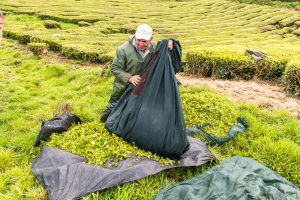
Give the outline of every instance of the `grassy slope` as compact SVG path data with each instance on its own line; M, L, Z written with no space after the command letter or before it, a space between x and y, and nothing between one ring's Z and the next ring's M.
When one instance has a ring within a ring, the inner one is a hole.
M45 58L39 59L18 50L12 41L4 40L4 48L0 48L0 83L1 91L0 96L1 100L0 107L0 130L1 134L0 143L0 199L46 199L46 191L37 183L30 171L30 161L39 152L31 147L40 128L41 120L52 118L52 113L59 101L70 102L73 106L74 112L80 116L85 122L92 122L97 120L109 97L111 90L112 79L104 76L99 67L90 68L80 67L74 63L65 64ZM235 140L224 145L210 148L220 162L233 155L248 156L266 165L298 186L300 186L299 168L300 164L300 123L282 111L274 112L260 109L253 105L236 105L225 98L219 96L208 88L198 87L180 88L186 122L188 126L207 121L213 122L209 131L221 134L225 133L234 118L239 115L245 117L249 123L250 127L243 135L239 135ZM165 172L131 183L126 184L90 195L83 199L150 199L163 187L184 180L201 172L207 168L190 169L178 169Z
M154 27L155 39L159 39L173 36L178 38L184 47L184 54L189 51L194 51L206 49L224 49L237 51L243 54L246 48L258 48L273 56L285 56L292 60L299 60L300 48L300 43L299 36L295 35L299 29L295 26L290 26L289 24L300 20L300 13L290 13L270 6L266 6L243 4L222 0L217 2L212 0L198 1L137 1L133 4L125 1L121 2L115 1L85 1L85 6L83 7L80 1L65 0L59 4L51 0L37 2L18 0L3 0L0 5L5 10L9 10L19 13L28 13L36 15L34 16L8 14L7 19L6 31L13 31L33 35L45 39L57 42L67 47L73 47L87 52L92 51L102 54L113 56L116 46L128 38L128 33L124 33L124 30L134 31L135 27L141 23L149 23ZM92 26L79 28L78 25L72 24L61 23L62 29L49 30L43 27L43 21L35 16L37 15L43 17L58 19L60 21L73 21L73 23L83 20L87 21L91 20L97 21ZM277 23L284 24L283 28L274 28ZM45 4L50 5L44 9Z

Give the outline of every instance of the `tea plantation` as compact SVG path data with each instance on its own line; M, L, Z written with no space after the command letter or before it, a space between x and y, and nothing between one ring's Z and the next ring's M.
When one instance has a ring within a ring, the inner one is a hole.
M300 95L300 15L298 2L264 1L249 1L177 0L124 1L116 0L103 1L89 0L65 0L61 1L47 0L36 1L16 0L0 0L0 8L5 14L4 38L0 48L0 199L47 199L47 192L36 180L30 169L32 159L39 155L40 149L32 147L42 122L53 117L53 113L59 112L57 104L70 104L72 111L80 117L84 123L73 127L62 135L54 134L46 144L85 156L89 163L103 165L108 158L114 157L119 160L128 157L133 151L139 156L146 156L165 164L170 164L175 161L164 158L130 145L119 138L108 134L99 118L111 94L113 78L108 67L114 56L116 47L126 41L140 23L148 23L153 27L155 41L165 38L174 37L179 40L183 49L184 73L223 79L251 79L274 80L281 83L291 95ZM223 137L237 117L245 117L250 127L242 134L237 135L232 141L220 146L208 146L220 162L234 155L250 157L270 168L300 188L300 122L283 110L275 110L263 109L251 104L232 102L208 87L188 87L180 86L180 94L183 106L186 125L202 124L208 121L212 124L205 130ZM210 168L212 164L197 168L175 169L165 171L153 176L88 195L85 199L93 200L100 199L152 199L162 188L188 179ZM270 56L264 60L257 60L244 55L246 49L259 49Z

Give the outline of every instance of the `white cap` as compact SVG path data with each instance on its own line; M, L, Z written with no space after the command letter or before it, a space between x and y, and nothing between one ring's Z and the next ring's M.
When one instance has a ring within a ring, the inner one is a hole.
M150 40L152 36L152 29L149 25L145 24L141 24L143 25L139 25L136 30L135 35L136 39L139 39Z

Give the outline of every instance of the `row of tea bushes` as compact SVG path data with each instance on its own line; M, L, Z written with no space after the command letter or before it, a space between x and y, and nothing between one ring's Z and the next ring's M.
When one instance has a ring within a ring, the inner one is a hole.
M291 92L295 94L296 96L300 96L300 65L298 64L290 63L287 67L285 71L282 79L285 86L286 90Z
M34 55L38 56L47 54L48 48L46 43L28 43L27 47Z
M289 63L287 59L271 58L273 57L257 60L253 59L249 57L236 52L225 51L212 51L190 52L186 54L186 58L184 68L184 72L188 74L199 76L220 78L221 79L231 79L236 78L240 79L249 80L255 77L264 80L277 79L281 79L286 89L287 90L297 95L300 95L300 63L293 62L293 64Z
M288 8L293 8L297 10L300 10L300 2L297 0L231 0L234 1L242 3L248 3L252 4L267 5L274 6Z
M107 53L102 53L95 50L89 49L83 48L79 46L68 46L66 45L64 46L61 44L52 40L44 39L30 35L24 35L21 33L9 31L4 31L4 37L17 40L22 44L27 44L29 45L29 49L32 50L35 55L38 55L42 53L42 51L38 51L37 47L37 43L39 47L42 43L46 44L47 48L52 51L58 52L62 55L68 58L76 60L80 60L86 62L104 63L107 62L112 61L113 57L114 56Z
M190 52L186 54L184 68L185 73L194 75L198 75L206 77L214 77L222 79L227 79L240 78L248 81L254 77L257 77L263 80L277 79L281 79L286 89L287 90L297 95L300 95L300 64L295 63L290 65L287 59L272 58L268 58L261 60L256 60L236 52L226 50L220 51L208 51L204 50L199 52ZM7 38L11 38L17 40L22 44L37 43L45 43L48 49L54 51L58 52L68 58L88 62L104 63L112 61L114 55L107 53L102 53L96 50L89 49L78 46L64 46L52 40L44 39L30 35L24 35L18 32L4 31L4 36ZM30 49L37 50L34 45L29 45ZM43 51L33 51L36 55Z
M253 65L248 57L244 56L228 51L221 52L205 51L200 52L195 52L187 53L186 58L186 62L184 67L184 71L188 74L201 75L201 76L210 77L212 76L217 78L226 79L230 79L238 77L246 80L251 79L254 75L255 71Z

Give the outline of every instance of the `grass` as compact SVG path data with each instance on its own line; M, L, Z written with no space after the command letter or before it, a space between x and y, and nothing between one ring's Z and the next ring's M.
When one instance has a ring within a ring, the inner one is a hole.
M13 40L3 40L3 45L0 50L0 90L0 125L0 199L46 199L47 195L42 186L38 184L30 170L31 160L40 152L39 148L34 149L32 146L40 129L41 121L53 118L53 113L57 108L59 103L64 102L70 103L74 112L84 121L83 125L75 127L71 130L82 129L89 124L98 123L100 114L106 105L111 92L112 78L107 70L102 70L102 66L91 67L83 66L73 61L64 62L46 57L39 58L26 51L20 51L19 46ZM245 117L249 125L249 129L244 133L239 135L232 141L221 146L210 146L209 148L221 162L234 155L250 157L267 166L296 185L300 188L300 122L289 115L284 111L272 111L249 104L236 104L207 87L179 87L187 126L208 121L212 123L208 130L219 135L224 135L237 116ZM134 182L111 188L101 192L91 194L83 198L84 200L109 199L151 199L164 187L190 178L208 169L211 166L205 166L198 168L173 169ZM91 134L91 140L99 138L96 134ZM91 130L87 128L83 135L88 135ZM59 138L67 137L67 135L57 136ZM75 141L72 148L77 148ZM107 158L103 158L102 163ZM114 144L111 148L115 148Z

